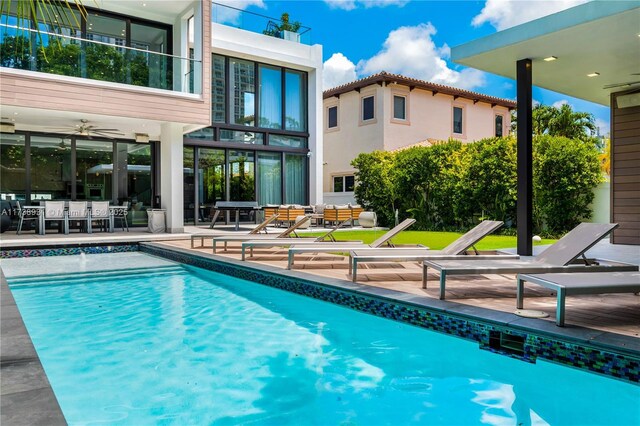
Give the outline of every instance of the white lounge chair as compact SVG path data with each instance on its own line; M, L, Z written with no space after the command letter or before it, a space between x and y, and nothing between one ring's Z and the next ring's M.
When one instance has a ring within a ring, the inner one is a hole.
M387 262L418 262L426 260L438 260L463 258L477 260L500 259L518 259L519 255L496 254L496 252L482 253L475 249L474 245L483 238L497 230L503 225L503 221L493 221L485 220L441 250L430 250L426 248L387 248L377 249L365 248L352 250L350 254L349 272L352 276L353 283L357 281L358 265L362 263ZM472 253L468 254L469 248L473 248Z
M228 250L227 249L228 242L238 242L249 241L257 239L292 238L292 234L295 238L300 236L295 231L305 224L311 219L310 216L306 216L301 219L288 228L276 235L258 234L230 235L216 236L212 238L213 252L215 255L217 248L217 243L222 242L224 243L224 251Z
M250 250L250 257L253 257L253 252L254 248L286 247L310 244L317 245L335 244L346 245L357 247L363 245L362 241L339 241L335 239L334 232L353 220L352 219L348 219L335 225L326 233L315 238L303 238L291 239L281 238L267 239L247 241L242 243L242 260L246 260L246 249ZM324 241L328 239L330 241Z
M278 218L279 214L276 213L267 218L262 222L246 234L244 235L256 235L263 231L268 234L267 227L272 223ZM191 234L191 248L195 248L194 243L196 239L200 239L200 247L204 247L204 239L213 237L214 236L210 233L206 234Z
M348 244L336 242L337 243L319 243L301 246L293 246L289 249L288 264L287 269L291 269L295 259L295 254L312 253L322 253L345 252L349 252L357 248L378 248L385 244L391 247L394 247L392 240L395 236L415 223L415 219L406 219L398 225L387 232L379 238L370 244Z
M637 271L639 266L618 262L595 259L587 259L584 253L616 228L619 224L582 223L536 257L517 259L499 259L483 261L473 261L461 259L455 260L425 260L423 264L423 271L422 288L427 288L428 269L432 268L440 272L440 300L445 298L446 277L450 275L516 274L520 273L527 274L577 272ZM581 256L583 260L578 261Z
M608 272L602 273L591 272L583 273L519 274L517 278L517 309L523 309L524 289L524 282L533 283L557 291L556 324L561 327L565 325L565 300L567 295L599 294L610 293L640 293L640 272Z

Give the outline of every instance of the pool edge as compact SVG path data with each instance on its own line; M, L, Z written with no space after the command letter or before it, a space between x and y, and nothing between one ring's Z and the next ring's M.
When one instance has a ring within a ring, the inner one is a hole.
M0 315L0 320L2 331L0 335L0 368L3 377L0 395L0 424L20 425L46 424L51 425L67 425L60 406L29 335L8 285L4 273L0 269L0 291L2 295L2 305ZM18 376L24 378L23 383L18 383L10 378Z

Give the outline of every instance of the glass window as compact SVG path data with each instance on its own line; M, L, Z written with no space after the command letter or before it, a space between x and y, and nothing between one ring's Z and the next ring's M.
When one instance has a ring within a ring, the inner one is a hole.
M123 143L117 143L118 193L118 201L130 201L130 210L127 216L127 222L131 225L147 225L147 210L151 208L152 200L152 167L151 146L147 144Z
M225 151L220 149L198 148L198 182L199 216L199 220L209 222L212 217L212 209L216 202L226 200L225 193L226 188L225 179Z
M369 96L362 99L362 121L370 120L374 118L374 98L373 96Z
M213 140L214 134L213 128L207 127L209 128L204 128L187 134L186 133L185 138L190 139L211 140Z
M280 68L260 65L260 94L259 109L260 113L258 126L265 128L274 128L278 129L282 128L282 74Z
M25 136L17 134L0 134L0 192L2 200L26 200L26 157Z
M183 147L183 194L184 206L183 211L185 224L193 224L195 219L195 179L194 170L195 166L194 151L194 147Z
M406 120L406 97L402 96L393 96L394 105L394 109L393 114L394 119L401 120Z
M496 115L495 118L495 136L498 137L502 137L503 135L503 116L501 115Z
M30 141L31 165L31 200L70 200L72 195L72 187L74 180L72 176L71 153L71 139L66 139L49 137L31 136Z
M85 43L85 54L86 74L87 78L118 83L128 83L131 79L131 75L125 67L125 50L120 47L126 45L127 36L126 31L127 26L124 20L103 16L91 12L87 17L87 30L86 39L97 41L105 44ZM141 68L147 67L142 58L139 58ZM144 74L145 70L141 70L138 74ZM146 71L148 81L148 67Z
M284 129L294 131L307 131L306 109L307 101L307 94L305 74L306 73L288 70L285 77L285 87L286 125Z
M211 88L212 108L212 122L223 123L226 121L226 98L225 96L226 92L225 69L225 58L217 55L212 55L212 84Z
M255 201L255 182L254 155L254 151L237 151L231 150L229 153L229 168L230 190L230 201Z
M453 107L453 133L459 134L463 134L463 109L460 107Z
M279 135L269 135L269 145L274 146L284 146L294 148L305 148L307 144L306 138L300 137L289 136Z
M285 203L290 204L306 204L306 193L308 185L307 180L307 160L306 155L292 154L286 154L285 159L285 180L286 184Z
M251 126L255 126L255 68L253 62L236 59L230 59L230 77L229 75L230 87L234 90L229 90L230 96L229 100L231 112L233 115L231 123Z
M352 174L351 176L345 176L344 178L345 182L344 186L345 188L345 192L353 192L354 190L355 182L355 178Z
M113 142L109 142L90 140L76 140L76 199L81 200L112 200L113 198Z
M249 144L257 144L261 145L264 144L264 134L262 133L240 131L236 131L225 129L221 129L219 138L221 142L237 142Z
M260 205L271 204L282 204L282 159L280 153L259 152L258 155L258 201Z
M343 176L335 176L333 179L333 184L334 192L343 192L344 190L343 180Z
M330 128L336 128L338 125L338 106L328 107L328 118L327 127Z

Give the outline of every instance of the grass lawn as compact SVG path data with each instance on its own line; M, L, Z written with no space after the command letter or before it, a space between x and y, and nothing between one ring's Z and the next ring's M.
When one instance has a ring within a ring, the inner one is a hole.
M392 240L394 244L422 244L434 250L442 249L463 234L459 233L451 232L415 231L403 231ZM488 250L510 248L516 247L517 243L515 236L489 235L480 241L475 247L479 250ZM365 243L371 243L382 235L387 231L379 230L341 230L334 233L337 240L361 240ZM534 242L535 245L553 244L556 240L550 239L543 239L539 242ZM305 231L304 236L318 236L324 234L324 232L318 232L306 233Z

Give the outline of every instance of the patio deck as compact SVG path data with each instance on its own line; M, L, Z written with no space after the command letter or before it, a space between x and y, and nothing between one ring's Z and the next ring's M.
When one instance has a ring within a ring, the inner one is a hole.
M640 297L632 294L605 294L597 295L574 296L567 298L566 329L575 326L640 338ZM516 311L516 287L514 275L477 275L475 276L452 276L447 279L447 301L509 313ZM437 273L430 277L434 284L424 291L421 287L421 268L415 263L364 264L359 271L359 283L438 299ZM350 281L348 274L348 262L346 257L328 254L298 257L294 269L313 275ZM530 285L525 288L525 309L545 311L550 316L540 320L555 323L556 298L555 292L538 286ZM640 248L636 246L611 245L605 240L592 249L588 254L608 259L640 264ZM287 249L275 249L255 250L255 256L248 262L263 264L285 269L287 264ZM229 252L217 252L220 256L240 260L241 254L240 245L229 244ZM186 241L166 241L166 245L190 250L190 244ZM191 250L211 254L210 248Z

